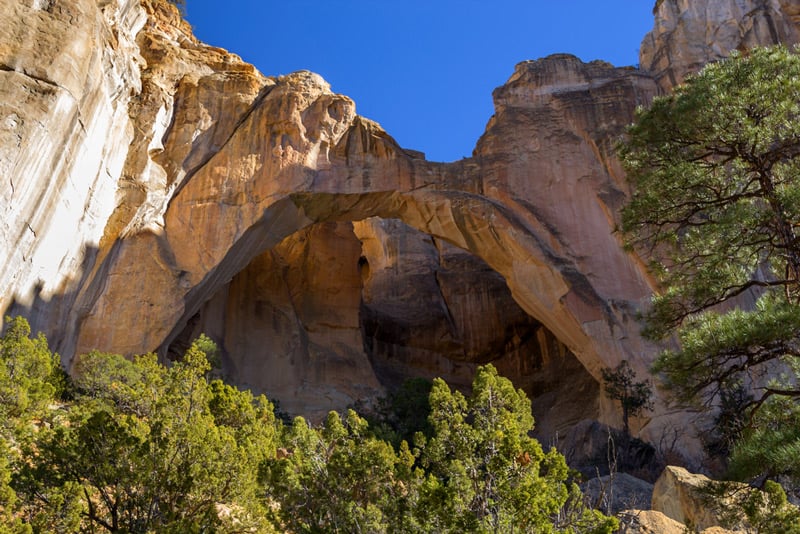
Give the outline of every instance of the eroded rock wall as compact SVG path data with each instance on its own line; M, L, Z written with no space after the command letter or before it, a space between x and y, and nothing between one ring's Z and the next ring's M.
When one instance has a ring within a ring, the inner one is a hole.
M798 8L788 1L709 0L702 2L658 1L654 31L644 39L640 70L558 55L518 64L509 80L494 92L495 111L471 158L447 164L430 162L400 146L375 123L358 115L352 99L333 93L325 81L308 71L270 79L236 56L197 41L174 8L162 0L11 0L0 13L0 204L1 222L0 304L4 312L23 313L46 332L68 366L74 355L94 348L128 354L156 350L165 357L182 349L192 336L204 330L223 345L226 371L235 382L268 392L299 410L317 414L381 392L406 376L437 374L465 385L474 366L490 360L533 396L540 428L553 432L586 416L618 424L618 410L599 394L599 371L626 358L642 376L658 349L641 339L635 313L650 300L653 284L640 260L623 252L613 228L628 189L612 148L636 109L704 63L750 45L797 41ZM658 436L666 425L686 424L686 417L659 404L650 421L643 420L644 436Z
M68 297L58 311L39 306L43 301L62 300L82 279L84 266L92 263L115 202L119 178L130 147L138 138L129 113L133 100L142 92L142 60L135 39L148 20L146 11L134 0L119 0L98 5L94 0L6 2L0 12L0 193L0 307L4 311L25 310L35 324L57 338L73 300Z
M361 277L357 268L362 245L353 232L352 223L329 222L313 226L289 236L276 246L257 256L203 305L170 347L178 358L199 333L205 333L217 341L222 352L222 373L242 386L266 393L280 401L282 408L290 413L301 413L313 420L323 419L332 406L344 407L355 404L358 400L374 398L385 392L363 348L360 323Z
M654 29L645 36L640 47L640 67L651 73L665 91L684 81L687 74L698 71L703 65L729 56L731 51L782 43L790 45L800 42L800 6L795 0L708 0L704 1L684 0L658 0L654 9Z

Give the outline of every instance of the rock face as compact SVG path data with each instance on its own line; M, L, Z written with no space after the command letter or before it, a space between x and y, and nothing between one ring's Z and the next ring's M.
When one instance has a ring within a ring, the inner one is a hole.
M615 515L625 510L649 508L653 489L653 485L625 473L616 473L612 475L606 475L594 478L581 485L582 492L592 507L610 515Z
M713 0L700 2L689 0L658 0L654 9L655 22L654 28L643 40L640 51L640 64L642 68L652 73L661 87L667 90L683 81L687 74L698 71L706 63L727 57L732 50L744 50L757 46L766 46L779 43L794 44L800 40L798 25L800 18L800 5L792 0Z
M745 518L743 512L739 518L733 512L745 510L753 505L748 503L751 497L758 497L759 490L743 483L713 481L703 475L691 473L684 468L673 466L668 466L654 485L652 496L652 509L706 534L736 532L751 532L758 529ZM732 530L727 530L721 526L727 522ZM759 500L769 498L765 495L760 496ZM713 496L709 491L712 487L714 491Z
M684 534L686 531L686 526L666 516L660 512L649 510L628 510L619 515L620 525L619 534Z
M655 28L642 46L642 71L560 55L518 64L509 81L494 92L495 111L471 158L447 164L430 162L400 146L375 123L356 114L355 104L313 73L301 72L278 78L265 77L236 56L197 41L172 6L161 0L12 0L0 14L0 199L2 256L0 260L0 306L5 313L21 313L48 336L68 366L74 355L94 348L130 354L156 350L165 358L180 352L193 336L204 330L222 346L224 370L234 382L277 396L287 409L314 415L374 396L409 376L443 376L465 386L477 364L492 362L532 396L541 435L555 435L587 417L618 425L618 410L599 393L600 370L626 359L643 375L657 350L640 339L635 315L651 296L652 282L639 259L624 253L612 228L628 190L612 148L636 108L727 45L722 28L742 28L741 47L767 39L796 40L796 10L787 2L767 2L764 13L744 2L692 2L658 2ZM656 435L682 417L659 406L641 436Z
M691 529L685 525L668 517L662 513L654 510L629 510L619 514L620 526L621 527L617 534L684 534L688 532L699 532L699 534L742 534L738 531L732 531L715 526L701 530Z
M652 509L661 512L665 515L683 524L690 524L701 530L707 528L719 525L719 520L707 504L702 501L702 489L711 481L707 476L691 473L682 467L668 466L656 482L653 490L652 503Z
M129 147L135 140L134 126L128 113L142 89L142 60L135 37L148 21L147 14L136 2L115 2L100 6L93 0L8 2L0 14L0 132L0 212L2 216L0 226L0 283L2 308L8 310L12 300L26 307L36 325L54 334L64 324L72 302L65 294L81 278L83 265L92 263L100 240L116 204L115 198ZM50 300L57 296L63 302L60 310L38 308L39 299Z

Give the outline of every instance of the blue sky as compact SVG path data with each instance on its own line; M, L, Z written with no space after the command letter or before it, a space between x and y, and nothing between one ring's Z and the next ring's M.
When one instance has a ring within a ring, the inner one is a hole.
M619 66L637 64L640 40L653 27L652 0L408 0L187 0L187 16L199 39L234 52L269 76L305 69L320 73L336 91L354 99L358 113L380 123L402 146L425 152L431 161L450 161L469 156L493 111L491 92L512 74L515 63L560 52L573 53L585 61L602 59Z

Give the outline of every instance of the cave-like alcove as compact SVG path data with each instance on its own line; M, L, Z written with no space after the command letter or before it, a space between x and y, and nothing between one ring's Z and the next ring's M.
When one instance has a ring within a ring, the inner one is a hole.
M374 399L412 377L442 377L455 387L467 390L477 365L491 363L531 397L538 437L549 439L583 419L598 418L600 386L564 344L515 302L502 276L475 255L393 219L371 218L355 222L322 222L293 233L276 246L258 255L205 303L170 345L171 354L180 354L197 334L206 333L220 345L224 373L231 382L280 401L282 409L317 420L330 410Z

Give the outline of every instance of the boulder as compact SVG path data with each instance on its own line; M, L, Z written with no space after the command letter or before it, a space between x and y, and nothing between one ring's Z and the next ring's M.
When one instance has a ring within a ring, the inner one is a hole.
M616 532L619 534L686 534L686 529L685 525L668 517L660 512L652 510L646 510L634 509L632 510L627 510L618 514L618 518L620 523L620 529Z
M691 473L682 467L672 466L667 466L654 485L651 507L656 510L675 520L685 524L690 524L700 529L719 525L718 517L708 504L704 502L702 490L711 483L710 479L704 475Z
M591 507L598 509L607 514L616 514L624 510L641 509L648 508L652 499L653 484L647 482L624 473L614 473L616 474L596 477L581 485L582 490Z
M697 532L700 534L741 534L737 531L732 531L715 526L700 530L692 530L682 523L668 517L659 511L651 510L642 510L635 509L623 511L617 515L620 522L620 528L616 534L685 534L688 532Z
M723 508L719 504L735 508L739 499L751 492L759 491L743 483L731 482L724 483L728 489L724 495L710 495L709 488L718 487L721 483L710 479L704 475L692 473L681 467L667 466L654 485L651 507L671 518L704 532L728 532L720 526L725 523L722 518ZM736 528L746 532L748 526L741 522ZM729 518L728 523L737 523L745 519L741 518Z
M569 465L580 472L587 479L619 473L626 473L638 478L653 482L661 469L653 446L639 439L630 436L618 429L610 427L598 421L586 419L579 422L559 439L556 446L565 456Z

